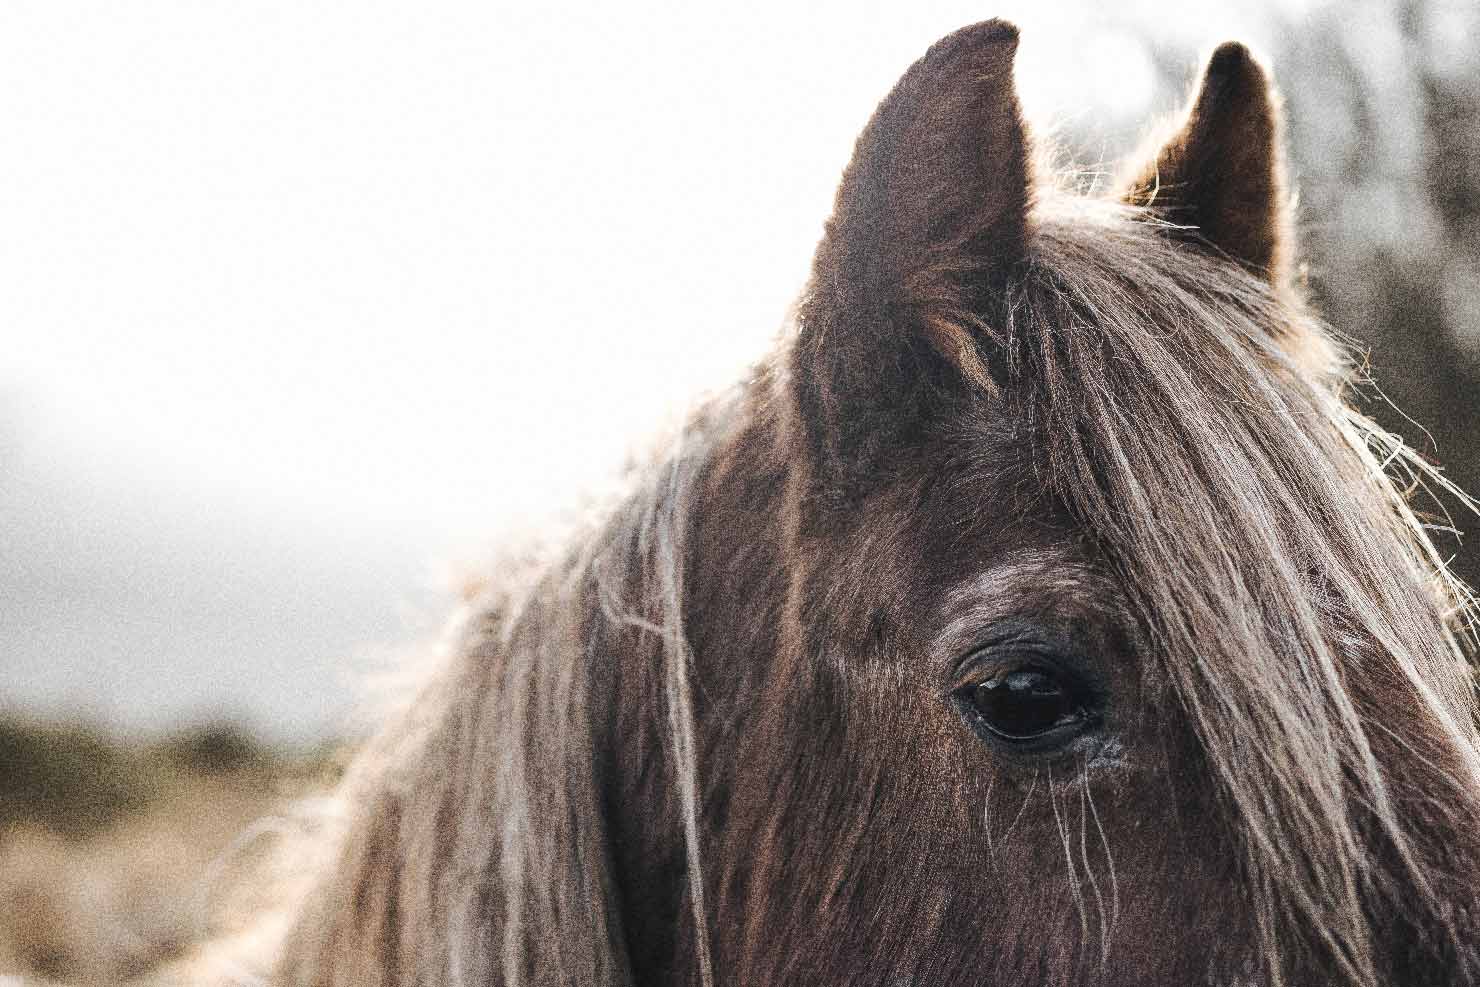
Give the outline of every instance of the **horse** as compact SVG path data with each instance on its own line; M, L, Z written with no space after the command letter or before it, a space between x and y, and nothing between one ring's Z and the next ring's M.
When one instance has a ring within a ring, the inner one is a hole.
M908 69L860 134L789 328L736 386L708 398L661 451L633 466L628 491L559 544L507 573L470 606L446 665L363 755L344 792L349 818L288 924L271 977L286 987L881 984L1480 985L1480 752L1470 607L1410 499L1443 475L1351 407L1356 361L1303 299L1277 95L1263 66L1238 42L1211 54L1184 112L1102 189L1054 173L1024 122L1012 81L1017 29L994 19L949 34Z

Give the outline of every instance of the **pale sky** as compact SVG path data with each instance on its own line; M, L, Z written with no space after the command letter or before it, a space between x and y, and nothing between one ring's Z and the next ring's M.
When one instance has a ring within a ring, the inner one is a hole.
M0 698L5 706L150 729L211 713L240 716L289 738L335 730L353 704L356 668L434 627L441 608L428 574L552 513L608 474L622 454L706 387L721 385L766 347L798 289L854 136L893 81L940 34L997 12L1023 28L1017 79L1030 118L1075 121L1110 138L1175 105L1180 93L1160 91L1140 33L1105 27L1092 3L737 5L591 9L478 3L10 0L0 11L0 339L0 547ZM1254 4L1187 3L1115 5L1190 55L1233 36L1264 47L1270 29Z

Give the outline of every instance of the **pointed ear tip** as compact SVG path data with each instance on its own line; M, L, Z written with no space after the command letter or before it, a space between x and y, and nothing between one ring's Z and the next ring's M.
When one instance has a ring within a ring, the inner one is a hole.
M992 19L961 28L942 38L932 46L932 52L942 56L956 52L975 51L1005 46L1010 54L1015 51L1019 40L1019 29L1012 23L999 19Z
M1258 87L1268 87L1267 74L1261 62L1243 42L1230 40L1219 45L1210 56L1204 74L1207 83L1218 82L1241 84Z
M984 42L1001 43L1007 43L1015 46L1019 40L1019 30L1016 25L1008 21L994 18L971 26L963 30L970 32Z

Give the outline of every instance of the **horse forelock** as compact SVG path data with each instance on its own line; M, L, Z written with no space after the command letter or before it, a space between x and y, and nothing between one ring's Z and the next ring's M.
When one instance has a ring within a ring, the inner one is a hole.
M1372 926L1374 910L1423 914L1453 940L1441 948L1476 961L1444 902L1463 892L1448 880L1449 849L1434 840L1480 811L1480 764L1467 645L1468 593L1446 570L1425 529L1385 468L1442 486L1435 470L1343 402L1343 367L1324 330L1294 302L1233 265L1179 249L1131 210L1097 206L1095 222L1058 219L1054 205L1037 216L1026 260L1001 301L997 331L1008 351L1008 386L1037 439L1036 476L1104 548L1138 610L1156 665L1201 743L1240 853L1267 962L1278 978L1281 954L1322 953L1355 984L1377 983L1373 943L1392 934ZM1394 784L1398 769L1423 771L1428 794Z

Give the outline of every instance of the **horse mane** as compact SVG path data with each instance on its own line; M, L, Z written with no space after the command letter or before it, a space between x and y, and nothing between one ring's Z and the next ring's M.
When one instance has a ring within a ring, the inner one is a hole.
M700 955L705 956L703 886L698 837L699 784L689 683L689 653L683 615L684 555L689 493L711 443L701 414L674 439L667 457L632 468L628 493L580 527L569 545L535 550L472 600L443 667L403 716L363 753L342 798L354 814L336 855L319 861L324 877L301 904L273 983L631 984L622 909L614 882L601 786L608 755L593 740L610 710L590 698L615 692L619 678L658 669L653 709L663 712L666 729L643 733L652 767L673 790L672 805L654 805L646 811L681 816Z

